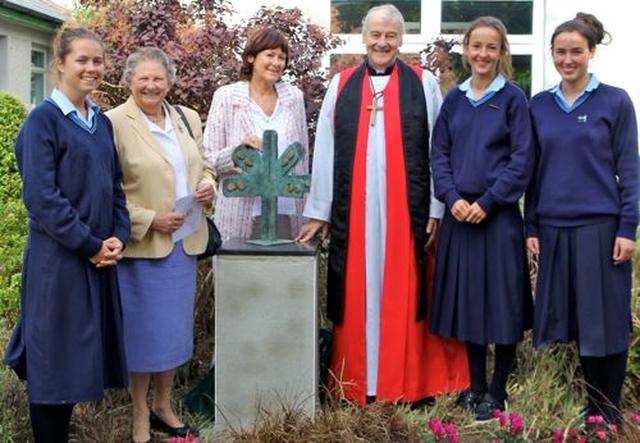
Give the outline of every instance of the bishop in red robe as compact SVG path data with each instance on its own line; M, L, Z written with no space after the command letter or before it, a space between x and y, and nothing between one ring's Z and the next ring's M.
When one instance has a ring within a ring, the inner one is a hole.
M318 232L331 235L328 270L328 316L334 326L331 372L333 390L344 398L364 404L368 397L395 402L415 402L434 395L465 389L469 382L464 345L430 335L427 316L433 257L425 252L435 239L437 219L442 216L443 205L430 197L429 136L442 100L437 81L430 72L403 63L397 57L404 27L402 15L393 5L371 8L364 21L363 33L368 59L359 66L343 71L332 79L323 103L316 136L311 191L303 214L311 220L302 228L298 239L305 242Z

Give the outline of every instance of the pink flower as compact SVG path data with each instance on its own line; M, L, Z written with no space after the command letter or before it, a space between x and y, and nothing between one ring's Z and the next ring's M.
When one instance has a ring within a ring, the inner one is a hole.
M559 430L555 430L553 434L553 443L562 443L564 440L564 433L562 430L558 429Z
M569 434L569 435L572 439L576 439L578 436L578 432L574 429L570 429Z
M640 424L640 414L638 414L631 412L630 414L629 412L629 417L631 420L632 421L636 423L636 424Z
M524 423L523 418L513 411L510 415L510 432L513 434L518 435L522 433L524 428Z
M585 437L581 437L578 439L578 443L587 443L587 439Z
M457 439L457 429L455 425L451 423L448 423L444 425L445 432L451 437L453 437Z
M587 417L587 422L590 423L600 424L604 422L604 418L600 415L592 415Z
M434 418L432 418L429 422L429 427L434 436L439 437L444 437L445 435L445 429L440 421Z
M493 414L494 418L498 418L501 427L505 427L507 423L508 419L508 418L507 414L506 414L501 411L497 409L496 408L493 412Z
M607 436L605 432L603 431L598 431L596 435L599 440L606 440L607 438Z
M618 430L618 428L616 424L613 424L609 425L610 430L614 433L616 433Z

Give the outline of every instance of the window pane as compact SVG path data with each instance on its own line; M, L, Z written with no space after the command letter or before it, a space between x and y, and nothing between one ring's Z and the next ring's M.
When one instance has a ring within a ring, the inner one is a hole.
M357 34L361 33L361 28L362 20L371 7L389 3L389 0L331 0L331 31L334 33L353 34ZM421 0L397 0L392 3L399 9L403 16L405 21L406 32L410 34L419 34L421 30L420 16L421 18Z
M44 79L44 74L40 73L31 73L31 104L36 105L40 103L44 98L44 88L45 84Z
M44 68L45 66L45 56L44 52L40 51L32 50L31 53L31 66L37 68Z
M496 17L503 21L509 34L532 34L533 0L506 0L502 1L484 0L442 0L442 19L441 32L444 34L463 34L471 21L480 16L491 15Z
M513 81L517 83L524 91L529 99L531 96L531 70L532 59L531 55L512 55L513 77Z

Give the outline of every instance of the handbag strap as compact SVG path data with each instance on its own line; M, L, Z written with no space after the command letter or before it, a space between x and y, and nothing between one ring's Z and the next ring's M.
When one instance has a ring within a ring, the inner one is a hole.
M192 130L184 112L182 108L178 105L173 105L174 109L177 111L181 118L188 131L188 132L192 139L194 139L194 136Z

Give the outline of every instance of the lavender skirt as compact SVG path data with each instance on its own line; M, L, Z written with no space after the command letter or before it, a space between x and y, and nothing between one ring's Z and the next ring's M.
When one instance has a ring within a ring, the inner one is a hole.
M193 353L194 306L197 262L196 257L185 254L181 242L177 242L170 255L161 259L124 258L118 266L118 276L122 301L124 325L124 341L128 372L160 372L175 368L183 364L191 358Z

